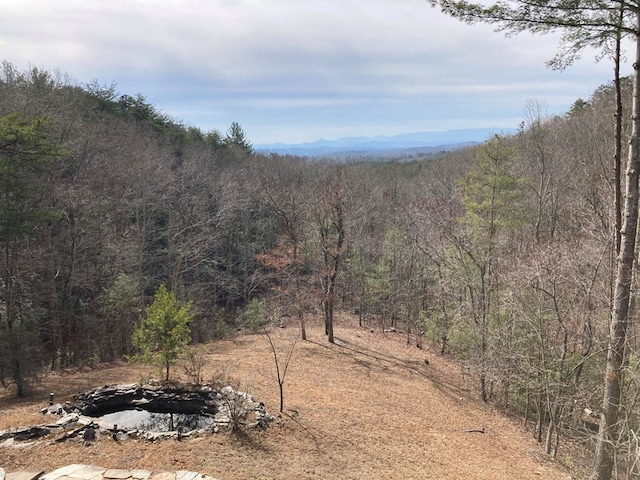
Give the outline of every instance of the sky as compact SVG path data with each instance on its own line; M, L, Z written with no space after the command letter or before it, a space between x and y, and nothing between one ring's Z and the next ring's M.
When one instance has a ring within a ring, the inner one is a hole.
M547 115L563 114L577 98L588 98L597 87L612 80L613 70L610 60L596 61L591 53L565 71L553 71L544 64L557 53L558 35L534 36L526 34L508 38L485 25L470 26L446 16L423 0L4 0L0 1L0 59L20 68L39 67L66 75L75 83L115 84L121 94L141 94L160 111L185 125L224 132L232 122L239 122L252 143L296 143L353 136L369 136L473 128L516 128L534 104ZM630 61L622 73L631 73Z

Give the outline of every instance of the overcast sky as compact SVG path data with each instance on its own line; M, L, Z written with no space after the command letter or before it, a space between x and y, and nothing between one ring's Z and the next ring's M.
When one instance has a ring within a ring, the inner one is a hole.
M591 54L565 72L551 71L544 63L555 55L558 37L522 35L508 40L488 26L468 26L445 16L422 0L4 0L0 1L0 50L5 60L21 68L37 66L67 74L78 84L95 80L106 85L116 82L119 93L142 94L160 110L188 126L225 131L233 120L241 123L253 144L277 142L294 143L347 136L368 136L481 127L515 128L524 117L528 102L540 102L549 114L563 113L578 97L585 98L613 77L610 61L595 62Z

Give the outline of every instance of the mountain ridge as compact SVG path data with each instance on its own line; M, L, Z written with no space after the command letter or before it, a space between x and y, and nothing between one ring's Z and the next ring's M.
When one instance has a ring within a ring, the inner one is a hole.
M394 151L400 151L412 149L419 149L428 152L456 149L483 142L496 134L513 134L517 130L494 127L490 128L458 129L442 131L433 131L413 132L395 135L361 136L352 136L342 137L334 140L320 139L315 141L289 144L285 143L257 144L253 148L260 153L272 153L314 157L315 156L338 156L348 154L369 154L377 152Z

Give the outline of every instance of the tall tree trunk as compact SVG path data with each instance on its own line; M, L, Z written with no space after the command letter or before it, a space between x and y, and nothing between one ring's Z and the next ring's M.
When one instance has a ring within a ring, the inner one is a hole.
M604 383L603 412L597 440L594 468L592 478L596 480L610 480L614 464L614 443L617 438L619 414L621 403L621 388L625 351L631 283L632 278L638 217L640 157L640 36L636 34L636 56L634 64L632 114L632 132L626 176L624 214L624 221L621 231L621 241L615 283L615 289L611 319L606 369ZM637 23L640 27L640 11L636 12Z
M621 31L617 31L616 44L614 58L614 76L615 98L616 109L615 118L615 141L614 164L614 199L615 221L614 225L615 231L614 237L615 241L615 249L616 255L620 255L622 215L621 194L621 168L622 146L622 118L623 110L621 88L620 68L621 56ZM621 5L619 22L622 24L624 15L624 7Z
M342 201L340 198L337 203L330 205L330 212L324 217L319 220L319 230L323 257L324 269L322 279L323 296L322 303L324 312L325 324L325 333L328 337L329 343L334 343L334 334L333 329L334 315L335 285L341 262L345 237L343 211L341 203Z
M5 243L4 250L4 259L5 263L3 272L4 278L0 278L3 288L2 295L5 305L5 334L8 340L8 346L9 352L2 352L10 360L10 365L11 376L15 384L17 397L24 397L26 393L25 363L27 360L24 354L23 335L23 326L19 314L18 287L16 283L18 276L18 240L10 240Z
M299 257L298 236L293 229L290 234L290 238L293 244L293 259L294 271L295 291L294 296L301 337L302 340L306 341L307 339L304 312L301 299L301 287L300 276L301 267L299 264Z
M334 298L333 287L327 295L326 306L326 334L328 338L328 343L335 343L334 338L334 327L333 323L334 317Z
M43 261L45 269L45 275L47 280L48 294L49 323L50 327L51 343L51 371L55 370L59 359L58 353L61 348L61 330L62 330L58 308L58 295L56 281L56 272L52 238L51 225L47 225L44 230L43 246L45 253Z

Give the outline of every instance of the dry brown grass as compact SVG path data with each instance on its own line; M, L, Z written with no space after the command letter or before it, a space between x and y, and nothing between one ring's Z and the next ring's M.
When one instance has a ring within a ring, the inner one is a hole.
M456 366L435 354L406 345L403 335L367 331L345 323L353 320L342 318L336 324L336 345L327 344L319 324L309 325L307 342L298 341L285 386L285 404L288 414L283 416L280 425L273 424L265 431L249 433L241 437L220 434L181 441L146 442L142 440L117 443L107 436L87 448L76 442L56 443L43 439L27 449L0 448L0 464L8 471L41 469L48 471L72 463L91 464L111 468L198 471L224 480L243 479L547 479L571 479L568 470L544 457L540 447L518 423L477 400L471 385L466 385ZM266 339L256 334L213 343L208 346L206 380L222 372L235 378L274 414L278 411L278 389L270 347ZM45 418L37 411L46 404L49 391L56 392L56 400L64 401L79 391L104 384L136 382L149 373L147 368L117 363L90 370L47 377L38 385L35 398L24 401L5 399L0 401L0 429L18 425L43 423ZM284 355L297 328L291 327L272 331ZM486 427L486 434L463 431Z

